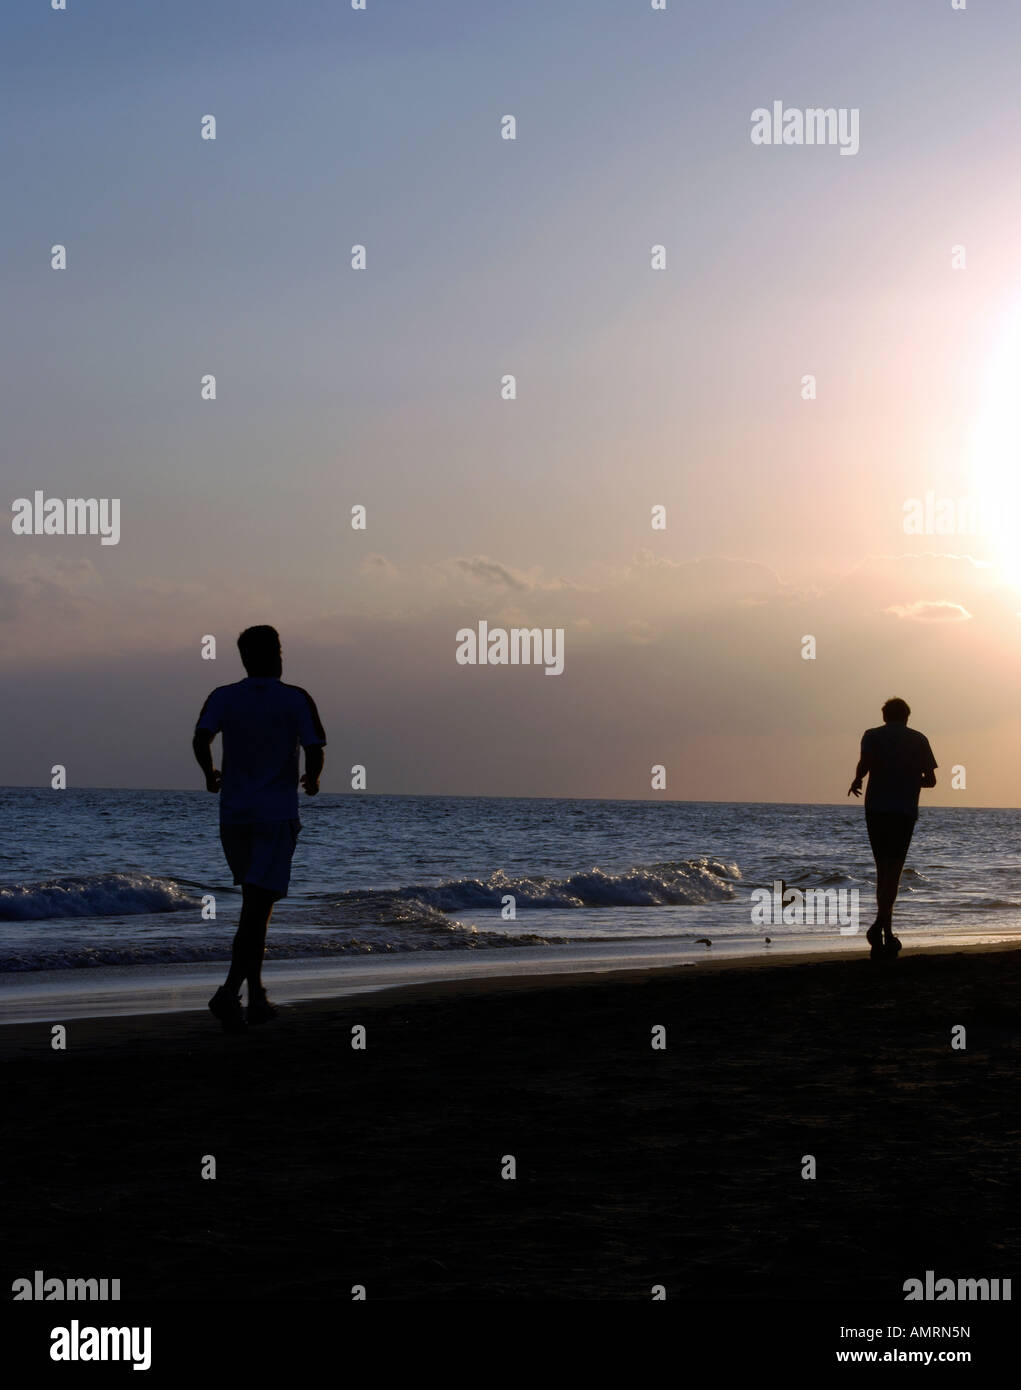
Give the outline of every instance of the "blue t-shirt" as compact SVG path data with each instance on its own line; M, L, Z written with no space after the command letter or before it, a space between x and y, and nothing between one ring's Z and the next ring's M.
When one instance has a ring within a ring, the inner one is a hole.
M274 677L248 677L239 682L214 689L203 706L195 729L222 734L222 778L220 794L220 821L225 824L246 824L260 821L289 820L298 818L299 746L325 745L327 740L314 702L305 690Z
M926 736L901 722L892 722L866 731L861 740L861 757L868 769L868 781L864 802L865 812L892 812L917 816L922 774L938 767Z

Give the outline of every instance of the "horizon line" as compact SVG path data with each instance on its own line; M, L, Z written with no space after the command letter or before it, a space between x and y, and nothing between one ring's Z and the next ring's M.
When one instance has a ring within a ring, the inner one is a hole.
M562 794L544 794L458 793L441 792L321 791L317 797L371 798L441 799L621 802L639 804L777 806L828 806L864 809L864 798L852 803L825 801L789 801L726 799L593 796ZM62 791L142 791L152 793L192 793L203 796L212 795L199 787L140 787L84 785L63 788ZM1021 810L1018 805L969 805L956 806L939 803L921 803L918 810ZM0 784L0 791L33 790L43 792L54 792L52 787L34 784ZM302 798L301 806L313 798Z

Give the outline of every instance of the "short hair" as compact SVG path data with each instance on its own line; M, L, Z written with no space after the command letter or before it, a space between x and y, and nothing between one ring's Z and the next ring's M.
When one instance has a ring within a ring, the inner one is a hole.
M907 722L911 712L907 702L900 698L894 697L887 700L882 707L883 720L897 722Z
M279 674L282 669L282 659L280 638L275 628L266 624L247 628L238 636L237 643L243 664L248 674Z

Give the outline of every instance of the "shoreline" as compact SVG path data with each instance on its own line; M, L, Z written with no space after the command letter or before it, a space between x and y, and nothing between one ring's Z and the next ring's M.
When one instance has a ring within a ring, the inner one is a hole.
M798 967L864 964L890 983L912 960L957 955L972 957L1021 954L1021 945L988 942L965 945L944 943L906 950L893 965L873 964L862 949L810 951L712 958L708 953L697 962L550 971L530 970L491 973L487 970L437 979L349 984L338 991L332 978L325 980L319 993L284 1000L270 971L266 972L267 985L281 1005L281 1017L295 1023L307 1018L324 1018L353 1005L397 1008L422 1001L505 995L526 991L551 991L675 982L700 977L750 973L761 974L787 967L784 974ZM135 1009L135 993L102 1011L74 1012L74 1007L25 1018L12 1017L5 998L0 1033L0 1058L39 1044L40 1029L62 1022L75 1022L76 1046L88 1046L95 1038L117 1036L118 1025L128 1025L137 1035L151 1037L172 1036L175 1028L201 1020L202 1031L218 1033L208 1014L206 992L221 980L222 970L190 987L195 1001L178 1000L172 1008ZM276 1030L271 1026L257 1030L268 1037Z
M745 944L730 946L724 938L709 948L670 938L624 939L618 942L580 943L565 947L512 947L505 950L384 953L349 956L268 960L263 973L267 988L278 1003L290 1007L316 1001L336 1001L372 993L415 989L441 983L480 987L512 980L543 986L569 982L574 978L604 979L694 969L700 974L743 967L770 967L868 957L862 936L833 939L821 950L817 941L776 939L752 952ZM0 1037L9 1027L95 1018L160 1016L205 1010L210 993L220 984L228 961L209 961L0 973ZM950 941L933 934L904 935L903 961L922 954L1021 950L1021 943L974 931Z

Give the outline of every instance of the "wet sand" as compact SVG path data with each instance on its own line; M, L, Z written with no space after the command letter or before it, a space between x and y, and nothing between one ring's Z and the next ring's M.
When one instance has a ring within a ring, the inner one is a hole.
M452 982L288 1007L278 1021L238 1038L223 1035L209 1014L183 1013L69 1022L67 1050L53 1051L45 1023L0 1028L8 1124L2 1162L7 1205L2 1261L7 1291L16 1276L119 1277L123 1299L348 1299L357 1284L373 1299L647 1299L662 1284L670 1299L903 1299L903 1281L925 1273L991 1278L1016 1274L1020 951L995 947L907 954L887 968L860 958L724 964L615 974ZM951 1048L953 1026L966 1027L966 1050ZM651 1048L654 1025L666 1027L666 1050ZM366 1049L351 1049L352 1028L367 1029ZM202 1179L205 1155L216 1157L216 1179ZM802 1178L805 1155L814 1156L817 1177ZM501 1177L511 1154L517 1177Z

